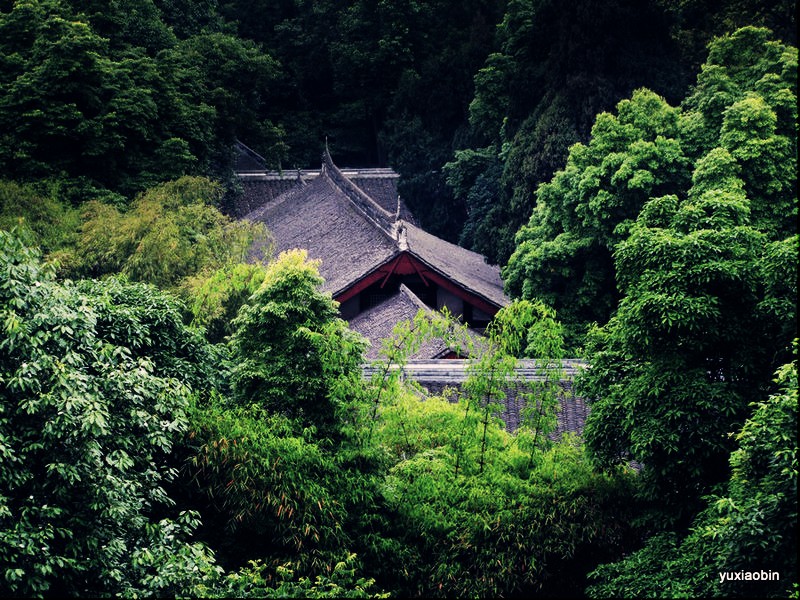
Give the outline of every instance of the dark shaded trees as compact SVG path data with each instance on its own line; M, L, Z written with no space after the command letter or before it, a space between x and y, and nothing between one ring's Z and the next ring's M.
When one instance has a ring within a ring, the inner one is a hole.
M220 32L199 35L179 42L161 20L159 12L150 0L137 0L123 4L98 1L73 7L67 0L22 1L0 10L0 114L0 167L6 177L21 181L55 179L63 181L64 194L74 204L97 197L128 198L154 184L186 174L212 175L225 179L233 161L230 146L238 133L249 130L270 158L280 157L279 132L272 124L265 109L271 81L277 77L277 64L252 44Z
M565 4L546 0L519 0L510 2L498 31L498 52L489 56L475 77L475 94L470 105L471 147L494 158L481 178L459 187L459 201L468 203L470 214L460 242L486 254L492 262L505 263L513 250L515 232L531 216L533 192L562 165L572 144L587 139L596 114L609 108L643 84L674 99L682 90L683 82L674 44L669 38L666 18L654 3L606 2L589 1ZM486 176L494 180L494 198L476 207L474 199L485 196ZM448 168L452 173L463 168L459 164L466 156L458 153ZM503 175L496 178L499 163Z
M619 562L603 566L591 574L592 584L586 592L593 598L620 597L774 597L790 595L797 584L797 537L794 531L797 520L797 361L780 367L776 375L777 392L766 400L754 404L752 413L735 437L737 447L729 456L731 475L720 492L705 499L703 509L694 520L688 534L663 533L649 539L645 547ZM733 574L744 571L758 574L758 580L735 579ZM722 580L723 574L730 574L730 579Z

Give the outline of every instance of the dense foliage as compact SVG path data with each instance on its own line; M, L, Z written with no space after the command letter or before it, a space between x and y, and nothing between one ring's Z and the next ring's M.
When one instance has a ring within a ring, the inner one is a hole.
M0 0L0 596L247 597L633 597L796 595L797 423L797 94L796 6L791 1L553 1L549 0L394 2L310 0ZM326 136L337 163L393 166L403 175L401 193L429 230L472 247L500 264L513 302L501 311L478 342L448 315L421 313L386 340L370 380L361 375L364 341L342 322L313 262L301 250L245 265L252 242L269 247L269 232L225 216L235 198L231 145L240 138L276 166L315 167ZM431 336L474 358L465 384L435 396L403 378L399 367ZM556 409L563 397L561 359L582 350L590 367L576 382L592 407L583 438L555 438ZM780 579L766 582L725 581L720 574L761 569L780 572ZM510 394L521 407L519 429L508 432L501 411ZM536 359L538 380L515 380L517 358Z
M0 346L0 452L0 562L3 566L2 593L17 596L59 595L94 596L190 592L210 574L213 561L202 546L187 541L195 518L175 507L165 492L165 484L175 475L168 459L179 432L188 429L187 406L191 385L209 358L202 353L203 343L183 326L173 301L154 288L115 281L60 285L54 281L53 273L13 235L0 230L0 311L4 333Z
M703 509L694 520L686 537L664 532L650 539L645 547L618 563L603 566L592 574L595 583L588 589L590 597L789 597L796 592L797 546L797 419L798 402L797 361L780 367L777 374L778 392L766 401L756 403L752 414L736 437L737 449L730 454L731 478L721 493L707 497ZM769 577L767 581L760 580L734 579L733 574L744 571L763 573Z
M504 263L513 250L513 235L531 214L530 194L562 165L570 144L587 139L596 113L608 109L641 85L677 101L705 56L705 44L713 37L747 24L768 26L786 43L796 43L796 12L790 0L755 2L693 0L679 3L581 0L564 5L550 0L397 2L306 0L293 2L148 0L23 0L0 5L0 173L19 182L48 180L60 189L59 198L75 204L95 197L124 202L151 186L186 174L219 178L227 186L226 207L231 208L236 186L231 177L233 140L240 139L260 153L272 167L316 167L326 137L338 162L351 166L391 165L402 174L401 194L430 231L485 253L492 262Z
M773 40L768 30L748 27L714 40L695 87L677 108L645 88L618 104L616 114L598 114L589 143L572 146L565 168L538 189L533 217L517 236L518 245L504 272L509 289L526 297L538 297L555 306L565 323L573 349L585 342L585 354L592 366L578 379L578 391L592 403L584 434L593 459L604 469L633 462L639 471L637 494L650 505L643 517L649 535L643 549L620 562L596 570L593 596L719 596L790 592L793 580L785 575L796 571L796 538L777 532L796 516L796 466L782 458L796 453L796 439L785 433L796 425L796 410L787 409L797 389L790 366L797 329L797 49ZM781 568L780 583L721 581L721 573L766 569ZM776 428L759 449L753 448L753 431L762 431L766 421ZM755 404L777 391L771 375L780 367L783 390L764 406Z
M630 284L630 269L643 269L641 246L628 246L628 259L618 245L629 237L636 218L663 229L669 220L667 214L688 198L714 210L708 203L721 196L745 202L740 218L728 211L719 226L747 225L764 235L762 244L782 242L796 230L797 206L797 50L771 40L766 30L749 28L715 41L693 91L679 107L673 107L651 91L643 89L618 104L616 114L598 114L589 143L572 146L565 168L538 189L536 206L528 224L518 232L516 250L502 273L511 295L540 298L555 308L568 330L568 340L576 346L590 323L605 324ZM688 214L677 227L714 228L709 222L688 220ZM674 270L672 262L661 267Z
M76 277L97 277L112 273L122 273L133 280L151 283L164 288L174 288L190 277L196 277L208 271L244 261L251 244L257 241L263 243L269 238L263 225L233 220L220 212L218 204L222 194L221 186L207 179L186 176L150 189L136 197L128 209L123 212L113 206L94 200L84 203L81 208L81 222L74 250L61 252L59 257L64 274Z
M276 131L264 114L264 100L278 69L274 61L251 43L222 32L202 32L180 41L163 21L153 0L132 0L128 2L72 2L68 0L31 0L4 3L0 11L0 114L0 167L5 176L24 181L49 178L61 180L66 199L77 203L95 195L110 198L129 197L151 185L186 174L224 174L231 164L230 147L238 133L247 128L258 142L275 137Z

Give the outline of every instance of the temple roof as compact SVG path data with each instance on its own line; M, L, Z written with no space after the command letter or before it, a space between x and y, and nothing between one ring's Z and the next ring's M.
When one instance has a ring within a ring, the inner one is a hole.
M268 170L266 160L241 142L237 142L234 149L236 153L235 169L244 193L236 201L235 216L242 217L293 188L304 183L309 183L321 174L321 170L297 169L274 171ZM346 168L340 170L341 174L365 193L376 203L390 213L395 214L407 222L416 223L415 218L398 194L398 186L399 174L389 168Z
M247 213L244 218L265 223L274 236L278 252L294 248L305 248L311 257L322 261L320 273L325 280L324 289L336 296L380 267L405 252L411 254L426 265L466 291L482 298L498 308L507 304L498 267L487 264L481 255L440 239L424 231L401 216L403 211L396 198L394 211L375 200L354 182L369 179L379 181L382 175L372 170L349 172L335 166L326 150L323 156L323 167L318 173L298 172L289 188L273 197L265 193L259 207ZM263 182L286 182L281 177L262 173ZM248 174L242 173L243 182L247 184Z
M277 252L298 248L307 249L310 258L321 260L320 273L325 280L324 289L334 294L346 288L364 273L374 270L397 253L396 242L380 228L372 226L357 210L328 177L316 177L307 185L294 188L272 201L245 216L247 220L265 222L275 239Z
M403 222L408 250L435 270L445 275L453 282L459 284L467 290L479 295L498 307L507 306L508 300L503 291L503 284L498 266L487 264L483 256L437 237L412 224Z
M365 359L370 360L378 358L382 340L392 338L395 325L406 320L411 321L420 310L427 314L431 320L441 316L423 303L407 286L401 284L398 291L386 300L356 316L349 322L351 329L361 334L369 340L371 345L365 353ZM409 359L438 359L461 349L452 347L442 338L435 338L422 344L417 351L407 357ZM473 343L481 344L481 336L470 329L468 333L473 339Z

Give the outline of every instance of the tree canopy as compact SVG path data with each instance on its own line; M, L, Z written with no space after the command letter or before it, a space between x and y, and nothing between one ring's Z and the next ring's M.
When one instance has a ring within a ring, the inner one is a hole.
M0 346L0 555L4 571L1 589L11 595L30 596L47 595L166 594L198 588L213 572L213 558L202 546L189 541L196 518L175 508L164 487L176 475L168 459L179 434L188 428L187 409L191 383L208 380L192 376L208 366L209 356L203 353L204 343L184 327L172 300L153 287L139 285L129 287L114 280L77 285L56 283L52 272L16 236L0 230L0 305L4 334Z
M797 89L796 6L788 0L509 1L151 0L0 0L0 596L387 598L391 597L591 597L796 595L797 447ZM269 248L268 231L226 215L241 188L231 172L237 138L265 157L269 167L316 167L325 141L341 165L392 166L401 173L400 193L426 229L479 251L500 265L511 299L477 341L453 315L424 311L397 326L365 376L364 339L349 329L308 254L298 249L249 264L252 243ZM433 393L405 376L409 355L435 336L469 357L466 382ZM591 408L582 436L559 435L556 412L578 393ZM723 574L769 568L779 579L746 583ZM562 381L564 356L583 356L586 367L574 381ZM534 379L519 378L519 357L536 371ZM503 413L512 404L520 415L516 427Z
M616 114L598 114L589 143L572 146L565 168L538 189L536 206L529 223L517 233L515 252L502 272L507 289L513 296L540 297L556 309L576 344L590 323L605 324L617 306L624 277L615 266L615 253L649 199L672 196L680 203L691 197L700 197L710 185L739 190L746 196L748 219L768 240L777 242L796 232L797 192L796 49L771 40L765 29L747 28L715 41L693 91L678 108L649 90L640 90L618 104ZM731 158L728 170L721 170L722 152ZM773 159L754 165L769 155Z

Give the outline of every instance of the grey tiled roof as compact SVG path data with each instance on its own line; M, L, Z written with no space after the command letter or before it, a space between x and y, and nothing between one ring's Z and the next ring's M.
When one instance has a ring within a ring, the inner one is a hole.
M334 294L345 289L362 275L375 269L398 253L397 245L387 232L369 222L328 176L315 177L308 185L297 186L245 216L247 220L265 222L276 242L276 252L297 248L307 249L310 258L321 260L320 273L325 280L324 289Z
M402 217L404 209L401 203L399 216L395 199L394 207L386 206L388 196L379 194L383 202L377 202L353 182L373 181L365 187L375 190L377 181L397 179L386 170L343 171L336 167L326 152L323 158L323 167L319 172L299 171L286 191L276 196L268 190L279 184L287 186L288 175L240 174L244 186L263 185L263 202L244 216L247 220L264 222L273 234L278 252L293 248L307 248L310 258L322 259L321 274L326 280L325 289L336 296L388 261L406 251L413 255L456 285L500 308L507 304L498 267L487 264L482 256L433 236ZM255 206L256 200L250 196L248 203Z
M240 218L261 207L283 194L304 184L296 175L269 179L265 177L251 176L243 176L240 173L239 180L243 193L235 200L234 216Z
M403 321L412 320L419 310L423 310L432 318L436 318L436 313L422 302L414 293L401 283L399 291L384 301L351 319L349 323L351 329L360 333L369 340L371 344L364 355L367 360L374 360L380 356L379 352L383 340L392 338L395 325ZM440 337L424 342L419 349L407 358L412 359L437 359L447 354L452 350L446 341ZM473 336L474 342L481 336L470 329L469 335Z
M404 223L409 251L435 270L445 275L453 282L468 290L481 296L496 306L501 307L508 304L508 300L503 291L503 283L497 266L487 264L483 256L441 239L412 224Z

